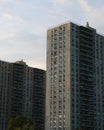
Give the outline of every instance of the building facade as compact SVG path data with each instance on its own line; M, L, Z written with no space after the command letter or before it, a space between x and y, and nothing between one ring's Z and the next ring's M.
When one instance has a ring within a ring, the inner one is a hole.
M34 80L33 86L34 84L33 91L33 95L34 95L33 99L34 103L33 101L33 105L32 112L33 110L32 117L33 118L35 122L36 130L45 130L45 94L46 90L45 92L46 86L45 88L46 84L46 76L45 71L38 69L34 69L33 72L34 70L33 82Z
M95 61L96 67L95 65L96 69L95 67L96 76L95 74L96 78L96 114L97 124L96 122L97 126L97 129L99 129L103 130L104 128L104 36L100 35L101 34L96 34L95 50L96 54L95 52Z
M10 63L2 61L0 61L0 130L6 130L7 126L6 124L7 124L9 119L10 113L10 97L9 99L10 94L11 80L12 82L11 75L11 70L12 68Z
M25 116L34 121L36 125L35 126L37 130L44 130L45 126L45 71L40 69L29 67L25 62L21 61L20 61L13 63L9 63L4 61L0 61L0 130L7 130L8 124L8 122L10 119L19 115L21 115Z
M90 27L87 22L86 27L75 24L71 22L49 29L47 33L47 71L46 100L46 130L75 130L79 129L86 130L104 130L104 121L103 100L104 102L103 96L104 96L103 92L104 84L103 86L104 74L104 36L97 34L96 30Z

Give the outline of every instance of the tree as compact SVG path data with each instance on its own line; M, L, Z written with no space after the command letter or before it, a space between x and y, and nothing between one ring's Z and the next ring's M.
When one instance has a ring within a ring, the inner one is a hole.
M83 130L81 128L77 128L76 130Z
M16 116L16 117L12 119L9 121L8 130L35 130L35 127L34 122L26 117L22 116Z

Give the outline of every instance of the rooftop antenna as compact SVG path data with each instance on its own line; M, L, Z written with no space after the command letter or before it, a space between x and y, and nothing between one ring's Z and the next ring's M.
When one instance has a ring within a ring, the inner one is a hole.
M90 27L89 24L89 22L87 22L86 25L86 27Z

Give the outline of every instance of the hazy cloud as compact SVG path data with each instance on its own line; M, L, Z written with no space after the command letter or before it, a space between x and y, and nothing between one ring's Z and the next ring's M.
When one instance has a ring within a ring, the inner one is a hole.
M19 33L21 34L11 34L4 36L4 37L3 39L3 34L0 39L0 40L2 43L0 48L1 56L0 54L0 59L11 61L12 58L12 61L21 60L19 59L24 59L28 64L32 66L37 67L44 68L45 66L43 67L43 63L45 65L45 45L43 45L43 43L39 40L43 38L42 37L41 35L37 35L29 33L21 33L23 34ZM9 53L9 58L8 56Z
M22 24L26 24L26 22L21 16L17 16L9 13L3 13L1 16L1 17L3 20L7 20L8 22L8 20L18 22Z
M91 6L91 4L90 6L86 0L80 0L81 7L82 7L85 12L89 14L89 17L91 15L92 16L96 16L100 14L101 15L100 13L102 12L99 13L99 11Z
M104 13L104 9L100 8L101 9L98 9L94 7L90 4L89 5L88 1L84 0L80 0L81 8L82 8L84 12L84 16L85 14L86 16L89 21L90 22L95 26L97 26L99 30L104 33L103 31L104 29L104 27L102 28L104 21L104 16L103 18ZM101 25L102 23L102 27Z
M63 5L68 5L72 3L74 1L70 0L52 0L50 1L54 4L58 4L62 6ZM58 7L58 6L57 5L57 7Z
M0 2L19 2L24 0L0 0Z
M48 27L55 26L58 24L62 24L67 21L72 21L76 23L83 24L86 22L84 21L89 21L89 23L102 32L103 32L104 28L104 20L103 16L104 10L103 8L96 8L93 3L95 2L95 0L89 1L91 0L0 0L0 52L0 59L6 60L9 61L16 61L19 59L23 59L31 66L39 67L41 68L45 68L46 54L46 32L48 28ZM103 0L102 2L102 6L104 4Z

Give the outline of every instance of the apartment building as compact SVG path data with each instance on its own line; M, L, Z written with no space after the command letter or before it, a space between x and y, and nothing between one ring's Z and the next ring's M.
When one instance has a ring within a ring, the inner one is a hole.
M0 130L6 130L7 126L6 124L8 123L10 112L10 97L9 99L10 94L11 80L12 82L11 75L11 68L12 68L10 63L2 61L0 61Z
M51 28L47 30L47 73L46 96L46 130L80 130L78 129L87 130L104 130L104 106L103 102L104 92L103 93L104 85L104 57L104 36L98 34L94 28L90 27L88 23L84 26L75 24L71 22Z
M31 119L35 122L36 125L35 126L37 130L44 130L45 126L45 71L40 69L29 67L25 62L21 60L14 63L4 62L6 61L0 61L0 130L6 130L8 126L8 122L10 119L19 115L22 115L27 117Z

